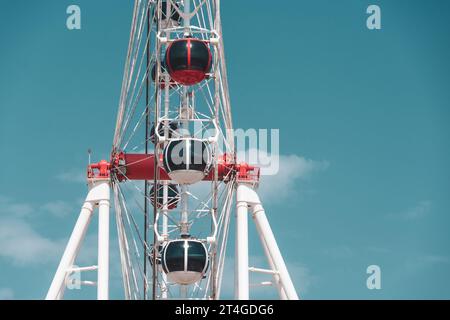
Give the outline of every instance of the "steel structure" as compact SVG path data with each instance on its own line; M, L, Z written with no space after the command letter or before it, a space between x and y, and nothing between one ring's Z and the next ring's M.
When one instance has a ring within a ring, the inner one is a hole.
M135 0L134 9L111 158L88 166L87 177L89 191L76 224L47 295L46 299L62 299L71 273L96 270L98 274L98 283L83 283L97 286L97 299L109 299L110 192L113 198L125 299L220 299L231 220L235 209L235 299L250 299L249 272L265 273L272 277L270 284L277 288L280 299L299 299L256 191L259 180L259 168L243 163L237 162L235 148L220 15L220 0L149 1ZM98 262L96 266L75 268L76 258L96 208L98 208ZM248 226L249 214L253 219L270 269L263 269L249 266ZM202 156L199 164L194 164L195 146L200 146ZM189 162L175 163L177 159Z

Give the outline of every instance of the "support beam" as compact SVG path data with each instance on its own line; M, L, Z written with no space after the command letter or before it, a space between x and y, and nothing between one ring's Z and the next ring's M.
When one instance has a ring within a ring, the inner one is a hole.
M281 299L297 300L299 299L274 236L258 195L251 184L244 182L238 182L237 190L236 194L237 198L237 218L236 222L237 226L236 249L236 271L237 275L236 288L236 298L248 299L248 289L249 285L248 280L248 233L247 218L248 206L252 211L252 216L270 267L276 272L273 276L279 292ZM247 290L243 288L246 283ZM243 270L246 263L246 271ZM242 229L245 228L245 234Z
M263 205L257 204L253 207L253 213L252 215L256 225L258 226L257 230L261 233L261 236L264 240L267 246L267 250L272 258L272 261L278 273L279 278L287 298L287 299L292 300L297 300L299 299L289 274L273 233L262 206Z
M92 203L87 200L83 205L79 216L69 240L57 270L47 294L46 300L57 300L62 298L66 284L66 279L68 275L68 271L72 268L74 262L84 238L92 217L94 207Z
M236 252L235 263L235 298L238 300L249 300L249 272L248 249L248 204L244 201L240 201L237 203L236 224L236 235L235 248Z
M109 214L110 192L110 179L101 177L103 178L92 178L88 179L89 191L81 210L79 217L76 223L52 282L47 294L46 300L58 300L63 298L66 285L67 278L71 270L73 270L74 264L85 236L96 206L99 206L99 239L98 262L98 299L108 299L109 281Z
M110 216L109 208L110 210L110 205L108 200L101 200L99 203L99 214L98 237L98 275L97 300L109 300L109 224Z
M266 243L264 237L263 237L258 225L256 225L257 232L259 236L263 250L269 265L272 270L276 270L276 268L271 255L270 254ZM287 297L283 287L280 281L280 278L277 271L273 276L273 281L275 286L276 286L281 300L287 300Z

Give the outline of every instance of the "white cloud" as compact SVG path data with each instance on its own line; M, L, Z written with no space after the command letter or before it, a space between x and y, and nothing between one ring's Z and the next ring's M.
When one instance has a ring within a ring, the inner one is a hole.
M32 263L44 263L54 258L55 252L61 252L61 243L55 242L39 234L29 223L22 219L13 217L0 218L0 257L8 259L14 264L19 265L24 265Z
M60 200L55 200L57 201L52 201L45 204L41 206L40 210L46 213L49 213L56 217L65 217L77 210L77 208L73 205L67 202Z
M264 167L262 170L261 180L258 192L262 200L266 202L277 202L285 200L293 196L297 196L301 190L295 185L301 180L307 180L315 173L325 170L329 167L329 163L326 161L319 161L308 159L295 155L279 155L279 169L277 174L273 175L264 175Z
M446 256L438 255L426 255L423 257L423 261L430 264L449 264L450 262L450 257Z
M423 218L428 215L431 211L431 207L432 205L431 201L426 200L422 200L418 204L402 213L402 217L407 220L413 220Z
M431 212L432 206L432 202L428 200L422 200L415 204L416 205L410 207L405 210L397 212L392 212L387 214L386 217L390 219L398 219L410 221L422 219L428 216Z
M86 173L84 170L76 169L70 169L70 170L57 174L55 178L63 182L80 183L86 183Z
M311 273L310 269L305 266L301 264L295 263L287 263L287 267L295 287L300 298L301 299L305 298L308 294L310 289L318 279L317 277Z
M58 201L47 203L42 206L32 205L27 203L15 202L13 199L0 195L0 257L8 260L13 264L18 265L39 264L56 260L54 256L56 252L61 252L63 245L63 241L55 241L42 235L35 229L30 220L38 216L44 216L49 214L55 214L58 208L69 207Z
M349 247L345 245L340 245L342 246L337 246L330 248L328 248L324 250L324 254L332 258L337 259L348 259L353 258L354 254L353 250Z
M5 217L26 218L32 217L36 217L38 212L41 216L42 215L50 214L56 217L64 217L73 212L78 210L77 206L69 202L58 200L48 202L42 205L32 205L28 203L17 202L8 197L0 195L0 215Z
M20 203L12 201L11 199L5 196L0 195L0 214L3 215L9 216L24 217L29 215L33 212L33 208L31 205L24 203Z
M12 289L8 288L0 288L0 300L12 300L14 297L14 293Z
M392 252L392 250L384 247L376 246L370 246L366 248L368 249L367 250L374 253L381 254L387 254Z
M36 228L31 221L35 220L36 215L31 215L27 216L23 214L24 210L20 207L29 208L26 212L32 212L33 207L37 207L40 215L54 215L58 216L63 213L66 209L74 209L68 203L61 201L50 202L41 206L25 204L20 205L12 200L0 194L0 239L0 266L7 264L26 269L35 266L44 265L49 266L52 270L56 270L58 262L62 255L70 234L62 238L54 239L47 237ZM80 266L97 265L97 232L91 234L87 234L75 263ZM116 293L122 286L120 260L117 246L113 245L118 242L116 238L110 238L111 248L110 254L111 262L111 286ZM8 288L0 288L0 300L16 298L12 289ZM82 275L83 279L95 281L96 276L95 272L87 272ZM67 292L70 298L69 290Z
M411 254L406 257L403 261L401 266L402 270L402 276L406 275L410 276L412 274L416 274L425 270L429 270L430 268L439 267L443 268L448 269L450 262L450 257L448 256L432 254L422 253L414 253L416 254Z

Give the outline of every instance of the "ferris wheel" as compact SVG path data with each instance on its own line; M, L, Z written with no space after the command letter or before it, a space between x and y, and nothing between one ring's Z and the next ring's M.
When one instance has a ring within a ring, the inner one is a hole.
M47 295L46 299L61 299L73 273L97 271L97 283L79 281L83 285L97 285L97 299L109 299L110 206L112 202L117 234L125 299L220 299L224 280L224 267L231 230L231 220L235 217L235 299L250 299L249 272L266 273L271 280L262 284L273 286L281 299L299 299L256 190L259 182L259 168L237 160L235 147L220 15L220 0L191 0L177 1L135 0L131 29L110 160L87 165L88 193ZM98 209L98 264L93 266L76 267L76 259L95 209ZM270 269L249 266L248 225L249 216L253 218Z

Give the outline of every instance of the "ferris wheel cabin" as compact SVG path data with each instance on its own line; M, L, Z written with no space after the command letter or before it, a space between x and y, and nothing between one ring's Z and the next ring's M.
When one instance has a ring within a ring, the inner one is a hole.
M164 71L165 66L163 65L161 65L159 76L159 85L161 90L165 89L166 85L166 80L164 75L165 69ZM156 82L156 64L153 64L153 66L151 72L151 78L153 82ZM169 89L172 89L176 84L176 83L173 79L169 77L169 82L168 80L169 85Z
M209 263L208 252L204 244L200 240L187 239L171 240L165 245L162 251L161 261L163 270L167 275L169 281L184 285L192 284L202 279L208 268Z
M167 209L170 210L175 209L177 206L180 198L180 194L178 189L176 185L174 184L169 184L167 187L167 199L166 203L167 205ZM160 186L156 194L156 198L157 208L159 209L163 208L164 204L164 187ZM155 206L154 196L155 190L154 192L154 187L152 187L149 194L150 200L152 205Z
M204 141L188 138L186 139L172 140L167 145L164 150L163 164L166 171L170 178L180 184L192 184L200 181L207 175L212 161L212 157L209 145Z
M178 8L179 10L178 4L174 2L171 2L171 6L170 11L171 13L169 19L170 17L170 22L174 25L179 25L181 21L181 17L177 10ZM164 22L167 20L167 1L162 1L161 4L161 21ZM154 21L157 22L157 16L155 13L154 17Z
M163 125L165 124L160 125L158 131L159 136L164 136L165 134L165 129L167 126L168 132L168 139L172 138L176 135L176 131L178 128L178 123L173 121L169 121L168 125ZM150 130L150 140L154 145L157 139L157 138L155 125L153 124L152 128Z
M170 75L173 80L181 84L188 86L194 85L204 80L211 69L212 57L211 52L206 42L198 39L187 37L189 38L180 39L173 41L167 48L165 59L165 64L167 67Z

